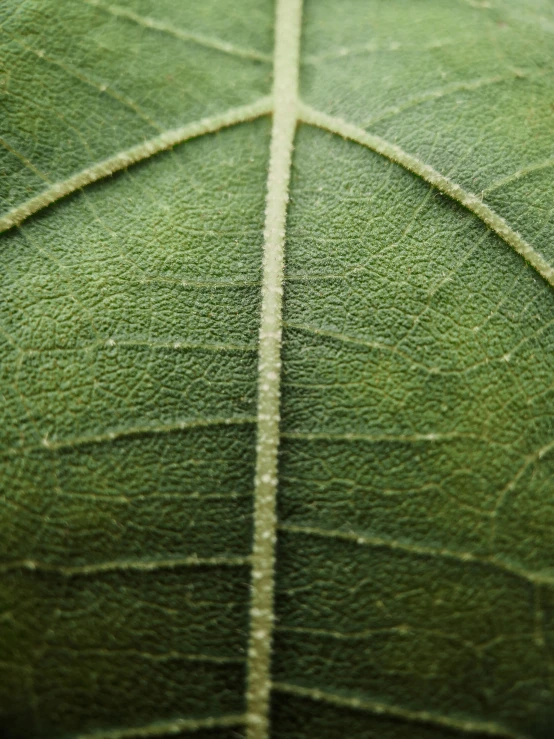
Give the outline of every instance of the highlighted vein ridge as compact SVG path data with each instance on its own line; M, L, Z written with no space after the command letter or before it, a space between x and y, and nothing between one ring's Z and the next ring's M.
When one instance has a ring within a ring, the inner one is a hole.
M202 119L175 129L170 130L83 170L65 180L53 184L38 195L16 207L0 218L0 233L18 225L33 214L88 185L100 180L176 145L205 134L214 133L220 130L243 122L250 121L270 113L272 103L270 97L264 97L250 104L231 109L213 117Z
M438 190L446 194L477 216L531 265L550 285L554 287L554 268L519 234L510 227L504 219L490 208L476 195L467 191L425 163L394 144L355 125L312 108L305 104L300 103L298 107L299 120L364 146L400 165L423 179Z
M284 250L285 232L293 142L297 123L297 100L302 0L278 0L276 13L273 120L266 202L261 321L259 337L257 461L256 465L249 650L248 656L247 739L265 739L269 734L269 702L271 686L270 670L273 617L274 573L276 529L277 456L279 442L282 309Z
M201 46L241 58L267 62L271 61L271 57L254 49L246 49L238 47L221 39L210 37L175 27L168 23L149 17L143 17L124 7L114 4L105 3L100 0L85 0L86 3L103 11L115 17L127 20L154 31L162 32L184 41L192 42Z
M474 721L441 715L426 711L416 711L385 703L341 695L288 683L273 683L273 689L283 694L300 697L314 701L365 712L377 716L390 717L414 724L423 723L434 727L461 732L471 735L487 736L499 739L528 739L523 735L515 733L504 727L493 722Z
M103 730L85 734L79 734L75 739L137 739L141 738L152 739L159 737L163 739L169 735L173 735L183 732L191 732L192 737L198 731L204 729L217 729L239 727L244 723L244 717L240 715L224 715L219 717L192 719L178 718L170 721L153 723L149 725L121 728L110 730Z

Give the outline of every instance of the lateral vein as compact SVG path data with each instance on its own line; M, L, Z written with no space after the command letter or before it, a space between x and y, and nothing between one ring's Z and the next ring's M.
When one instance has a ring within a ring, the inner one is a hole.
M122 656L134 658L154 663L174 662L174 661L203 663L225 665L244 665L245 657L233 657L207 654L203 653L189 653L176 650L157 653L132 648L124 649L113 649L104 647L88 648L75 647L64 645L56 645L56 650L59 654L77 652L81 660L90 657L105 657L109 659L118 658Z
M131 110L141 119L156 130L162 130L156 121L149 116L137 103L127 96L119 92L106 83L95 80L85 74L79 69L68 65L64 62L31 45L26 44L23 40L17 37L6 34L10 39L28 52L35 55L39 59L62 70L69 76L78 80L102 93L104 93L122 105Z
M150 560L111 560L94 564L76 565L58 565L36 560L27 559L4 563L0 563L0 572L4 573L23 570L51 573L67 577L83 575L94 575L117 571L138 571L147 572L184 567L221 566L238 567L250 564L250 557L217 557L201 558L193 556L187 557Z
M117 18L122 18L133 22L148 29L165 33L181 40L192 42L200 46L222 52L232 56L266 62L271 61L271 56L253 49L240 48L228 42L215 38L177 28L165 22L149 17L144 17L128 9L115 4L105 4L99 0L85 0L86 3L103 11Z
M554 166L554 157L545 160L533 163L516 171L509 175L493 182L484 189L481 193L481 195L487 194L503 187L536 172L549 168Z
M183 732L194 732L204 729L229 728L244 725L244 715L227 715L213 718L189 719L183 718L165 722L157 722L147 725L136 727L131 727L100 731L84 734L79 734L75 739L132 739L162 737L173 734L179 734Z
M525 739L523 735L514 733L496 723L461 719L444 715L439 715L431 712L412 710L395 705L346 695L340 695L318 689L305 687L294 684L277 682L272 685L277 692L309 699L320 702L347 708L362 710L375 715L392 717L402 719L409 722L421 723L449 729L456 729L468 734L483 734L500 739Z
M4 147L4 148L21 162L31 171L45 183L50 184L48 177L39 169L22 153L11 145L4 139L0 137L0 145Z
M271 687L270 671L272 642L275 547L277 524L276 518L277 460L280 432L280 405L282 306L285 231L293 145L297 121L297 101L302 0L278 0L276 10L273 95L274 103L266 202L261 316L259 338L257 451L254 502L254 525L248 666L247 715L247 739L266 739L269 735L269 703Z
M441 558L466 565L475 564L498 570L510 575L517 577L534 585L554 586L554 576L548 573L529 570L521 566L510 563L493 555L481 555L470 552L436 548L417 544L412 544L398 540L366 535L346 530L334 529L324 529L319 527L289 524L280 524L277 529L293 534L327 538L352 542L362 546L387 549L421 557Z
M554 288L554 268L519 234L510 227L505 220L488 206L476 195L467 191L416 157L406 152L398 146L353 124L314 109L304 103L299 103L298 110L299 119L303 122L364 146L396 163L420 177L441 192L455 200L478 217L532 266L550 285Z
M228 110L221 114L207 118L170 130L83 170L65 180L55 183L38 195L16 207L0 218L0 233L20 224L30 216L57 201L97 181L112 175L152 156L169 149L188 140L212 133L237 124L253 120L271 113L272 99L268 96L249 104Z
M200 419L176 420L160 424L148 424L117 428L96 434L87 435L62 439L51 439L47 436L43 437L41 445L24 445L8 448L0 452L0 456L8 456L17 455L27 452L45 449L53 452L65 449L70 449L91 444L99 444L112 442L118 439L130 437L139 437L150 434L155 435L167 434L199 428L205 428L217 426L250 425L255 424L257 419L247 416L242 417L228 417Z
M458 92L473 91L485 86L499 84L527 77L528 75L520 70L514 70L510 75L500 75L457 82L447 85L442 88L427 90L415 96L409 97L399 104L385 109L364 122L364 128L369 127L384 120L394 117L408 109L418 106L427 102L438 100Z

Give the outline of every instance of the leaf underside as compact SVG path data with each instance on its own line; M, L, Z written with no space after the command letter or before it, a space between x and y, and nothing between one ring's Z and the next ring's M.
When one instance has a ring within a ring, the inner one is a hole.
M299 75L300 112L294 140L286 227L270 736L274 739L445 739L465 737L549 737L554 730L554 272L554 9L550 0L452 0L304 0ZM270 151L275 7L269 2L128 0L115 6L101 0L9 0L0 7L1 174L0 446L0 735L11 739L181 737L227 739L245 735L258 390L258 339ZM492 220L467 203L482 201ZM432 171L456 188L446 192Z

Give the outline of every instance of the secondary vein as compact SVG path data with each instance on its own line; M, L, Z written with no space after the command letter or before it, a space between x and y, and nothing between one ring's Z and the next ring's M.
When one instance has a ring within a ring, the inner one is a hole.
M0 573L4 574L15 571L26 571L51 573L66 577L83 576L96 576L104 573L132 571L147 572L188 567L242 567L248 565L250 561L248 557L232 556L217 556L206 558L194 556L176 558L147 560L134 559L120 560L110 560L91 564L75 565L59 565L32 559L15 560L11 562L0 563Z
M80 734L75 739L139 739L139 737L146 739L153 739L157 737L164 738L170 735L175 735L181 732L189 732L194 733L203 729L217 729L239 727L244 723L244 715L224 715L217 717L192 719L178 718L173 720L156 722L147 725L96 731L92 733Z
M465 190L429 165L394 144L355 125L312 108L305 104L299 104L298 109L299 119L305 123L327 131L364 146L396 163L420 177L438 190L455 200L478 217L531 265L550 285L554 288L554 268L519 234L511 228L505 220L482 201L480 197Z
M16 207L0 218L0 233L18 225L30 216L42 209L90 184L112 175L154 155L186 141L207 134L244 122L254 120L271 112L271 97L264 97L252 103L231 109L215 116L202 119L180 127L166 131L155 137L89 167L62 181L55 183L38 195Z
M103 11L117 18L122 18L133 22L143 27L168 34L182 40L194 43L209 49L213 49L236 57L266 62L271 61L271 57L257 50L238 47L221 39L210 37L175 27L165 22L149 17L143 17L124 7L113 4L106 4L98 0L85 0L86 3Z
M274 573L276 529L277 458L279 441L283 272L285 232L293 144L297 121L300 32L303 0L277 0L274 61L273 120L266 202L261 320L259 338L258 385L258 423L254 510L254 541L253 545L248 666L247 715L247 739L267 739L269 732L269 702L271 686L270 668L273 621Z
M417 724L421 723L448 730L454 730L470 735L476 735L494 737L498 739L527 739L524 735L514 733L502 726L493 722L468 720L426 711L411 710L402 706L351 696L305 687L295 684L278 682L273 685L274 690L281 693L346 708L362 711L378 716L396 718L406 722Z

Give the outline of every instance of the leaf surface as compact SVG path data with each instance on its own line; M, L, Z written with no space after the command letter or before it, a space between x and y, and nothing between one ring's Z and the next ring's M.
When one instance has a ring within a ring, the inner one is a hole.
M183 2L6 2L0 12L5 114L2 120L0 381L2 409L0 495L0 731L12 739L162 737L275 739L545 737L554 723L554 393L553 48L554 12L546 0L439 1L294 0L187 3Z

